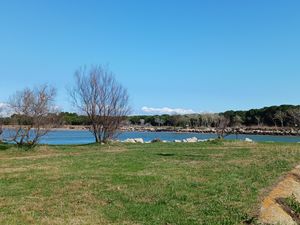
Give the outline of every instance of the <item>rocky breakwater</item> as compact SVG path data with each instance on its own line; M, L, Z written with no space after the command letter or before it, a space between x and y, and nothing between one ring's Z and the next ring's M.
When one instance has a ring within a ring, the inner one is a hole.
M148 143L155 143L159 142L164 143L168 143L172 142L177 143L191 143L206 142L216 140L214 139L199 139L196 137L193 137L184 139L180 140L168 141L165 140L155 139L151 141L145 141L141 138L129 138L121 142L126 143L143 143L141 144ZM247 139L246 142L252 142L252 140L251 139Z
M224 132L228 134L236 134L257 135L266 135L287 136L300 136L300 130L292 128L287 128L265 127L243 127L235 128L227 127ZM185 128L169 127L137 126L130 126L128 127L124 127L120 130L122 131L126 131L147 132L166 132L187 133L211 133L215 134L218 133L218 129L213 127L209 128Z

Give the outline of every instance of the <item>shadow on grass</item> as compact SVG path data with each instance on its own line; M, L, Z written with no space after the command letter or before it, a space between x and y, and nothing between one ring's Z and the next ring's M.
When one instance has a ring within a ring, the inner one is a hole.
M167 157L175 156L175 154L173 153L159 153L156 155Z
M4 144L0 144L0 151L4 151L9 149L13 146L12 145Z

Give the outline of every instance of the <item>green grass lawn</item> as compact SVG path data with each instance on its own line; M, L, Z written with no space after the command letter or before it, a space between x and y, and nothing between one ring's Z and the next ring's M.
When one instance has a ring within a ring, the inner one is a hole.
M90 145L80 146L41 146L32 151L26 151L18 149L10 145L0 145L0 224L19 225L32 224L125 224L169 225L218 224L240 224L256 215L262 197L279 178L300 162L300 144L262 144L235 142L216 143L164 143L142 144L117 144L109 146Z

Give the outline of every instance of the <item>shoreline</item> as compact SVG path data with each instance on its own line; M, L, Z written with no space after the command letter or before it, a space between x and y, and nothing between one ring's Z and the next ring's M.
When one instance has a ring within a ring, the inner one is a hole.
M293 128L289 128L287 127L283 128L275 127L241 127L239 128L226 128L225 133L233 135L260 135L283 136L288 136L295 137L300 136L300 131ZM157 132L180 133L190 133L217 134L217 128L191 128L169 127L157 127L135 126L122 126L119 131L122 132ZM51 131L88 131L90 127L86 126L65 125L60 127L52 128L51 127ZM2 127L5 129L12 129L16 127L11 125L10 125L6 125Z
M294 128L290 128L286 127L285 128L273 127L245 127L233 128L229 127L225 129L225 133L235 135L261 135L284 136L291 136L295 137L300 136L300 130L295 130ZM132 126L128 127L129 126L121 128L121 131L125 131L150 132L160 132L183 133L187 133L218 134L218 130L215 128L209 128L205 127L199 128L195 128L163 127L152 127Z

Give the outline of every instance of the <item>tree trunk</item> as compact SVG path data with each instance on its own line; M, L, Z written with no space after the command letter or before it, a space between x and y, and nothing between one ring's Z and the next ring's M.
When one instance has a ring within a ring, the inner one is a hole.
M96 143L100 143L100 141L98 135L96 133L95 137L95 141Z

